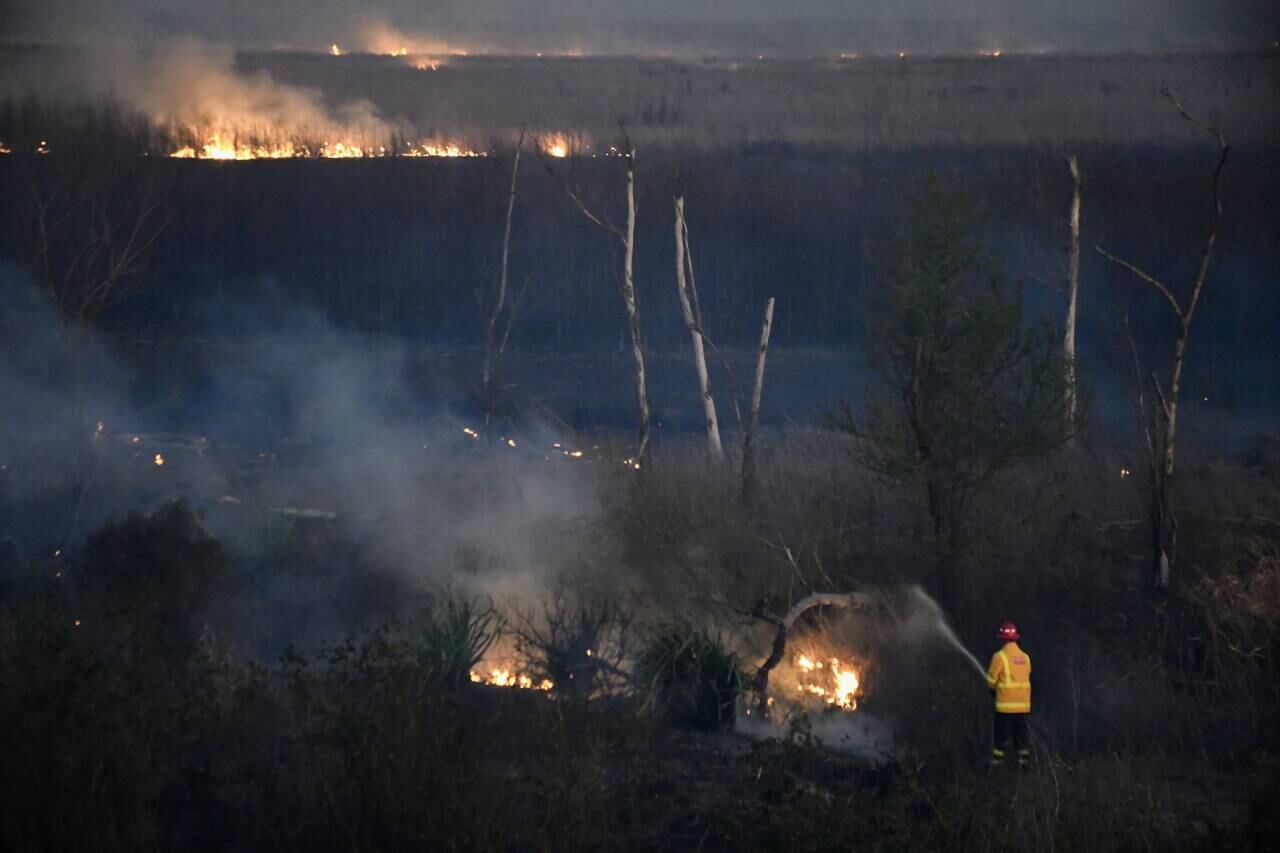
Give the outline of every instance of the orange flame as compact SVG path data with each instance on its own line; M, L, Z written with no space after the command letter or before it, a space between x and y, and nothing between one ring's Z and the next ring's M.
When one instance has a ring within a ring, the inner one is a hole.
M465 143L437 140L431 141L425 140L402 152L401 156L414 157L429 157L466 158L487 156L487 152L469 148Z
M308 158L341 159L396 156L409 157L487 157L487 152L471 148L465 142L436 139L422 141L396 151L388 148L350 140L324 141L314 146L286 139L263 141L254 138L252 133L230 129L213 131L203 136L190 129L187 134L206 140L198 145L184 145L168 155L175 158L243 161L247 160Z
M824 660L801 653L794 658L794 664L798 670L796 688L798 693L813 695L823 700L826 704L836 706L848 712L857 709L857 696L861 683L856 669L833 656Z
M554 689L554 683L548 679L542 679L535 682L534 678L526 673L516 672L508 666L490 667L487 674L473 670L469 674L472 683L521 689L535 689L546 692Z
M544 136L540 139L540 149L547 155L554 158L567 158L573 149L572 140L564 133L555 133Z

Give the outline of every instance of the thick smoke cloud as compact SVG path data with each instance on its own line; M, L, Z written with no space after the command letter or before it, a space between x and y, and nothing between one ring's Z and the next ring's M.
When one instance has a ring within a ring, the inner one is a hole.
M357 133L375 141L385 139L391 130L366 100L348 101L331 110L321 103L321 94L313 90L276 84L267 74L247 75L232 72L233 58L229 50L209 49L190 42L184 42L153 56L133 79L124 78L122 90L134 94L134 106L147 115L191 126L218 126L236 123L262 128L267 132L280 127L302 128L321 137Z
M151 511L182 497L232 555L240 581L238 594L224 605L228 631L246 647L273 656L290 643L313 643L340 636L363 621L380 619L423 592L486 595L502 606L526 607L547 597L561 580L615 587L613 545L596 534L602 513L600 467L545 453L552 436L522 429L518 442L489 453L462 429L468 423L417 391L413 378L414 356L407 346L339 330L317 313L297 304L277 312L263 304L242 304L216 312L206 336L219 339L200 385L179 402L180 420L166 419L146 397L146 375L95 334L70 327L21 273L8 266L0 267L0 396L6 415L0 422L0 569L56 554L74 569L86 533L132 510Z
M420 43L443 43L472 51L577 51L597 53L772 53L809 56L834 51L968 50L977 45L1008 49L1131 50L1183 47L1270 46L1280 35L1274 4L1264 0L1232 0L1211 4L1195 0L1092 0L1068 5L1057 0L872 0L855 4L830 0L811 0L784 4L755 0L733 3L660 1L638 4L616 0L493 0L485 2L385 0L356 11L347 3L286 0L265 4L249 0L198 3L193 0L119 0L108 4L85 0L21 0L7 15L10 39L88 42L147 42L189 35L244 47L289 47L321 49L371 27L389 27Z

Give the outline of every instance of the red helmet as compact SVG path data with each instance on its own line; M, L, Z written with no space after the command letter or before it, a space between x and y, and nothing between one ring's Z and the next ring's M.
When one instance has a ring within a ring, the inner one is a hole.
M1005 621L998 630L998 638L1007 641L1015 641L1021 638L1014 622Z

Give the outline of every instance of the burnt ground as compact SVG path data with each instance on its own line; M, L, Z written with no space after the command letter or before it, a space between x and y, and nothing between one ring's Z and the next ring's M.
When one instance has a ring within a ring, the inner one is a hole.
M1041 752L1033 769L992 773L970 754L925 754L901 744L897 759L874 767L864 759L823 747L797 726L787 738L756 740L732 732L710 733L675 729L637 715L625 703L570 707L521 690L481 689L460 701L477 727L503 732L481 773L503 779L506 796L494 813L502 818L502 849L711 850L938 849L1046 849L1056 842L1060 849L1120 849L1135 841L1150 849L1254 849L1259 814L1251 814L1248 781L1230 772L1195 770L1115 755L1080 761ZM556 731L563 740L538 733L530 744L527 729Z

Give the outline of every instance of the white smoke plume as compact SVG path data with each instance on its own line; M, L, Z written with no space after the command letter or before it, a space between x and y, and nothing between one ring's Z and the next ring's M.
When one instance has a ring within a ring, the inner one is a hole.
M325 143L373 149L388 143L398 127L365 98L352 97L336 102L327 101L319 89L281 83L264 70L246 71L237 68L233 49L187 37L141 49L129 47L90 48L87 52L43 51L6 57L8 66L0 87L0 97L21 98L33 95L48 105L112 102L196 144L218 138L227 144L308 145L314 148Z
M159 123L172 122L192 128L251 128L270 138L359 138L370 144L390 138L392 126L378 115L372 104L364 100L347 101L330 110L324 103L320 91L279 83L263 72L244 74L235 71L233 51L187 40L154 53L139 70L140 76L121 80L120 94L132 105Z

